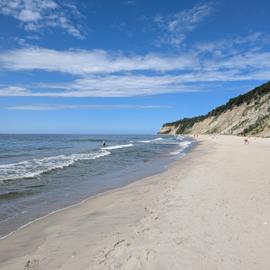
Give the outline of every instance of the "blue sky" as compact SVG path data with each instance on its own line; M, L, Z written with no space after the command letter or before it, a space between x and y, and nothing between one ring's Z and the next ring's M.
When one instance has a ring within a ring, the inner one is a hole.
M113 1L97 0L78 1L36 0L0 0L0 133L155 133L163 123L204 113L225 102L230 98L245 92L269 80L270 76L270 2L265 0L250 0L188 1L117 0Z

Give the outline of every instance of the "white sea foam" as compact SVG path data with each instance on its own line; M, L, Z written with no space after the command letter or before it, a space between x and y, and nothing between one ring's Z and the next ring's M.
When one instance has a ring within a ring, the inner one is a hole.
M140 140L142 141L138 141L141 143L149 143L153 140Z
M193 142L190 141L184 141L178 144L182 147L182 149L189 147L188 146Z
M153 141L160 141L164 139L160 137L160 138L153 139Z
M138 141L141 143L149 143L154 142L161 141L164 139L162 138L155 138L157 139L148 140L144 140Z
M131 143L132 144L117 145L104 147L103 149L110 150L112 150L124 148L132 147L135 145Z
M177 149L179 150L173 151L169 154L171 155L179 155L182 151L182 149Z
M169 154L173 155L178 155L182 153L184 149L185 149L193 142L189 141L183 141L179 143L180 148L179 149L174 151Z
M96 159L110 154L110 152L106 150L101 150L97 152L87 153L82 153L67 155L62 155L47 157L40 159L34 159L17 163L12 164L0 165L0 181L12 180L17 179L27 178L31 178L56 169L61 169L69 166L80 160L87 160Z

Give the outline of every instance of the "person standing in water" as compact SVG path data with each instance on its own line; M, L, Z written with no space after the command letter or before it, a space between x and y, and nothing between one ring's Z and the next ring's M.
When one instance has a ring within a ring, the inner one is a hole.
M104 148L106 146L106 142L104 140L102 145L103 145Z

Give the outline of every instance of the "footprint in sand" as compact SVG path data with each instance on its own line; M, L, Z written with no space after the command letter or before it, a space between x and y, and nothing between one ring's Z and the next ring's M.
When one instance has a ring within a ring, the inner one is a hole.
M39 260L28 260L25 265L24 269L29 269L36 270L40 269L39 266Z

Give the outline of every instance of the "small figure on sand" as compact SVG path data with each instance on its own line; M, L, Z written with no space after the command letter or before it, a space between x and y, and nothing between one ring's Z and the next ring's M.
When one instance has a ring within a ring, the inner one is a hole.
M105 147L106 145L106 141L103 141L102 146Z
M244 144L247 145L249 144L249 141L246 137L244 140Z

